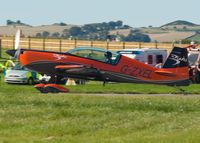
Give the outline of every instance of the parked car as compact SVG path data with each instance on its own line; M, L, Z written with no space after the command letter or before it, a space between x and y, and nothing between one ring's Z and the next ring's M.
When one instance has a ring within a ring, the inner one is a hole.
M21 66L20 64L17 64L13 67L9 68L5 71L4 80L7 83L14 83L29 84L31 85L38 82L39 80L39 74L36 72L30 70Z

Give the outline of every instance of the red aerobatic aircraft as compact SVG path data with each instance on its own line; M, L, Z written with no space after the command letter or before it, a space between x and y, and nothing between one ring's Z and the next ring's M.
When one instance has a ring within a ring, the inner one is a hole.
M143 83L162 84L182 86L185 85L189 85L188 60L187 49L184 48L174 47L172 51L169 55L162 68L153 67L133 59L131 59L125 56L105 50L97 48L85 47L80 48L75 48L66 52L55 52L35 50L22 49L12 50L8 50L7 53L12 56L17 57L22 65L25 67L38 72L41 74L44 74L52 76L74 78L90 80L96 80L106 82L116 82L139 83Z

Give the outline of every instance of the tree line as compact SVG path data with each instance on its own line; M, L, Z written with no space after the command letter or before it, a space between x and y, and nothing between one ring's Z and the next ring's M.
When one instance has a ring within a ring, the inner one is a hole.
M63 30L62 33L57 32L53 33L47 32L49 31L44 31L36 34L35 36L37 37L46 38L63 38L70 39L89 40L100 40L104 41L106 40L113 41L113 40L120 41L127 41L146 42L150 42L151 40L149 36L142 33L142 32L135 30L131 30L132 28L131 26L123 24L123 21L119 20L117 21L104 22L100 23L86 24L82 26L74 26L70 28L66 29ZM110 31L115 30L119 30L123 29L130 29L129 35L125 36L121 34L110 34ZM7 25L28 25L24 23L23 23L19 20L15 21L17 22L11 20L7 20ZM59 23L55 24L57 25L62 26L67 26L67 24L63 22Z
M82 26L74 26L68 29L64 29L61 35L59 32L52 33L52 34L47 31L45 31L41 33L37 33L36 36L37 37L41 37L64 38L71 39L88 40L104 40L102 41L108 40L113 41L111 40L126 41L145 42L150 42L151 40L149 36L142 33L143 32L132 30L130 30L130 32L127 36L116 34L111 34L108 32L113 30L128 29L132 29L132 27L123 24L123 22L119 20L120 21L114 21L99 23L90 24L86 24Z

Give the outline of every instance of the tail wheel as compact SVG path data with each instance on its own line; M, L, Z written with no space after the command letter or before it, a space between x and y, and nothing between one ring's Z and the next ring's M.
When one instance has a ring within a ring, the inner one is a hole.
M34 81L32 77L30 78L29 78L27 83L30 85L33 85L34 83Z

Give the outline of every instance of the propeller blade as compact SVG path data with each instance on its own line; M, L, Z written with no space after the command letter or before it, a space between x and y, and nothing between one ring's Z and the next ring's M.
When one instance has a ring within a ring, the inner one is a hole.
M14 49L16 50L19 49L20 37L21 30L19 29L18 29L15 36L15 45Z
M14 55L14 58L17 59L18 59L19 56L21 51L20 49L17 49Z
M21 31L22 30L18 29L15 36L15 47L14 48L16 51L14 55L14 58L17 59L18 59L19 56L21 51L20 50L19 43L20 45L20 35Z

